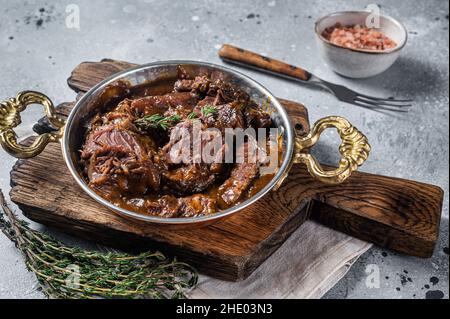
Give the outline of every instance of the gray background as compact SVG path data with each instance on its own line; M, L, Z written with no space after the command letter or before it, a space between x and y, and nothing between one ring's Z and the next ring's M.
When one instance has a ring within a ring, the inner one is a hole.
M449 68L448 1L376 1L381 5L383 12L399 19L409 30L409 41L401 57L393 67L382 75L366 80L351 80L338 77L324 65L317 53L312 30L315 19L333 11L364 8L370 1L270 1L185 1L163 0L123 1L14 1L0 0L0 99L13 96L19 91L27 89L39 90L47 94L57 103L73 100L76 95L66 86L66 78L79 62L87 60L95 61L107 57L140 63L170 59L191 59L221 63L217 56L217 50L221 43L231 43L302 66L324 78L345 84L364 92L384 96L408 97L415 100L413 111L407 114L386 115L341 103L326 93L250 71L244 71L267 87L277 96L302 102L308 106L311 122L328 115L340 115L346 117L368 135L374 150L362 171L411 179L438 185L446 191L440 241L432 259L425 260L404 256L377 248L372 249L363 255L343 280L324 297L329 298L422 298L442 295L448 299L448 193L449 169ZM35 277L26 271L21 257L14 247L4 236L0 235L0 298L38 298L43 296L36 290ZM14 160L0 150L0 187L6 194L9 190L9 171ZM315 152L322 162L336 162L337 154L329 152L336 143L334 135L330 134ZM369 264L379 265L381 274L381 289L368 289L365 284L365 267ZM81 17L79 30L67 28L65 8L70 2L79 5ZM39 108L31 108L25 113L24 123L19 130L20 137L30 134L31 124L43 114ZM70 243L85 244L73 238L66 238ZM429 281L432 276L440 281L434 285Z

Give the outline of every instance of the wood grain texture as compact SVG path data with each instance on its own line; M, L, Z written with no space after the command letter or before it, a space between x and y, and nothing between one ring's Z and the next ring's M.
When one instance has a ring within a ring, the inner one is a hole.
M204 273L226 280L243 280L281 245L287 237L309 217L323 224L351 235L403 253L424 257L431 256L437 239L443 198L442 190L435 186L416 182L357 172L343 185L325 185L311 178L303 166L294 166L288 178L278 191L270 193L250 207L221 222L198 229L171 229L146 225L121 218L89 198L78 186L67 170L58 144L52 144L36 158L18 161L11 172L11 199L33 220L54 227L71 234L111 246L135 250L156 248L190 263ZM81 94L106 77L134 65L129 63L106 60L100 62L84 62L73 71L68 83L73 89ZM299 103L282 100L294 124L300 123L300 135L309 131L307 109ZM57 108L60 115L67 115L74 103L66 103ZM42 121L34 128L38 133L49 129L48 123Z
M223 59L224 61L266 71L280 75L298 79L304 81L308 81L312 75L307 71L299 67L271 58L240 48L228 44L224 44L219 51L219 57Z
M412 181L377 175L355 172L348 181L340 185L325 185L313 180L304 185L304 190L308 189L309 194L304 193L305 197L314 198L314 207L311 214L312 218L322 224L350 235L402 253L424 258L431 257L438 238L443 199L443 192L439 187ZM305 183L303 173L295 180Z
M86 92L92 87L108 77L118 72L137 66L137 64L121 61L106 59L104 59L100 62L83 62L74 69L71 74L67 81L69 87L76 92Z

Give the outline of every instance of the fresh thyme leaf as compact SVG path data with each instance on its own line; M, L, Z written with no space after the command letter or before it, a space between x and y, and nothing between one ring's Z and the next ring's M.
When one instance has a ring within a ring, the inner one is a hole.
M197 118L199 116L194 112L193 112L189 114L187 118L192 120L193 119Z
M0 189L0 229L18 248L22 252L29 270L34 272L44 293L48 296L54 298L84 298L88 299L111 298L184 298L186 290L194 287L197 283L198 277L196 271L188 265L174 260L168 259L159 252L148 252L137 255L132 255L115 251L100 252L84 250L80 248L67 246L63 243L41 232L32 229L15 215L6 203L3 194Z
M150 128L154 128L159 129L166 130L171 126L181 120L181 117L177 114L166 117L163 116L159 114L154 114L152 115L143 117L135 120L134 123L138 128L142 130L146 130Z
M202 115L206 117L207 116L211 114L214 114L218 112L218 110L215 106L207 104L201 110Z

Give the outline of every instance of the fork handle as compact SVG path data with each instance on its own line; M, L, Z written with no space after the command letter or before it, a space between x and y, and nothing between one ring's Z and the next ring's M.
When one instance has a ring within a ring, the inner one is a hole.
M279 75L304 81L307 81L311 78L312 74L302 68L274 59L246 50L228 44L224 44L219 51L219 57L225 61L249 67L255 69L272 73Z

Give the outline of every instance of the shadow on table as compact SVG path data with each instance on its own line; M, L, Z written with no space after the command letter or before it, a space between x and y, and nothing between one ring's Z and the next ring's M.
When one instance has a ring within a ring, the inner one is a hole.
M430 63L425 61L410 57L403 56L398 59L390 69L379 75L368 79L353 81L362 81L362 84L368 87L385 87L397 95L398 98L405 97L416 99L414 98L424 95L438 95L442 89L440 85L444 81L442 72Z
M400 298L431 299L435 296L437 291L444 298L448 298L448 231L449 223L448 218L442 218L440 225L440 238L432 257L428 259L423 259L404 255L385 249L376 246L365 253L356 261L351 270L341 281L326 294L323 299L348 298L346 297L355 298L355 295L351 292L355 290L364 291L364 284L368 277L367 266L375 264L380 266L380 277L381 285L380 289L374 289L366 288L364 298L384 298L389 295L392 298ZM434 284L429 281L431 276L433 276L438 279ZM402 269L406 270L408 274L403 271L399 271L395 265L402 265ZM436 265L441 265L441 269L436 269Z

